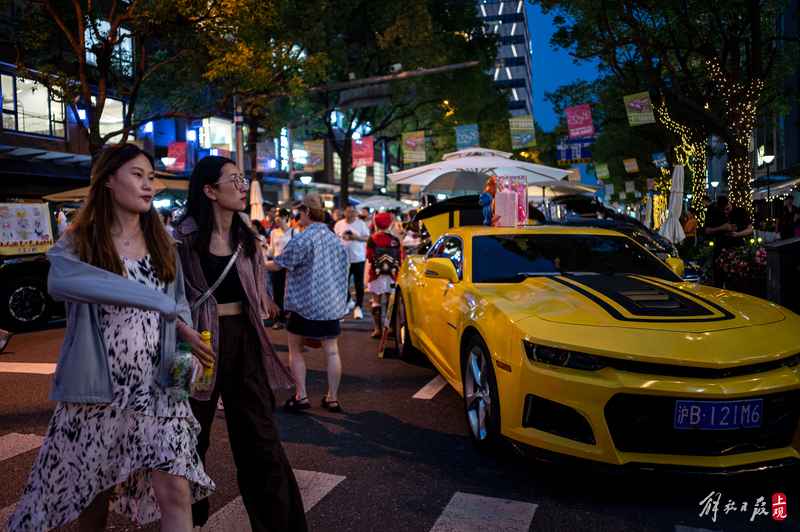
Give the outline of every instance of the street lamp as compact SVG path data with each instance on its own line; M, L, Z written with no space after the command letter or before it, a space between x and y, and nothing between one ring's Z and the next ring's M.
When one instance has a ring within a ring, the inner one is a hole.
M769 217L771 221L772 215L772 208L771 191L770 168L771 163L774 161L775 157L774 155L764 155L762 158L764 165L766 165L767 173L766 180L767 178L767 197Z
M720 182L718 181L711 181L711 185L714 190L714 198L715 202L717 198L717 187L719 186Z

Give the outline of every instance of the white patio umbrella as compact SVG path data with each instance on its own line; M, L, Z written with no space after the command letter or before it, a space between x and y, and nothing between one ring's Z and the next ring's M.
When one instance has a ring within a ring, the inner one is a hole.
M569 175L568 171L543 165L510 159L510 153L476 147L445 154L442 161L402 171L389 174L389 178L396 184L418 185L424 187L432 183L435 179L448 172L460 171L473 172L501 177L506 176L522 176L527 177L529 185L558 181Z
M265 217L263 209L263 197L259 181L253 180L250 186L250 219L256 221L262 221Z
M595 186L564 181L551 183L534 185L529 185L528 190L528 196L529 200L535 203L539 203L560 196L575 194L593 194L600 188Z
M679 243L685 239L685 234L679 220L682 212L683 200L684 166L680 165L676 165L673 172L672 183L669 200L667 219L659 231L660 234L674 243Z
M387 196L377 195L369 197L358 204L358 209L367 208L377 210L391 210L400 209L404 211L409 210L411 207L407 204Z

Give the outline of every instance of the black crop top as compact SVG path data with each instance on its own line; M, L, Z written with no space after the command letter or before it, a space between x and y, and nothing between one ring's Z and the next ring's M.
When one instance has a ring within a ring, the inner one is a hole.
M229 271L225 278L213 293L213 295L218 304L237 302L246 303L247 299L242 286L235 264ZM203 258L201 266L209 288L216 281L223 271L230 260L232 255L224 256L217 256L207 252Z

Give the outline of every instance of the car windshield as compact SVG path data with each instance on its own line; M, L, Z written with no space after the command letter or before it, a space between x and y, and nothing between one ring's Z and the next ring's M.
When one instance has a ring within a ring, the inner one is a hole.
M478 236L473 238L473 283L486 283L519 282L530 276L569 274L635 274L658 277L671 281L679 280L669 268L631 240L621 236L591 235L541 235L515 234L509 235Z

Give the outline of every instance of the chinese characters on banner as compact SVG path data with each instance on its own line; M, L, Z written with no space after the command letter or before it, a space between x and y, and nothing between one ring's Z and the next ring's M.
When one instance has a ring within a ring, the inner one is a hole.
M356 168L362 166L371 166L374 161L374 146L373 137L370 136L352 140L352 168Z
M516 149L534 146L536 145L535 133L533 117L530 115L523 115L510 118L509 123L512 145L512 149Z
M425 138L425 131L415 131L402 134L403 159L404 163L413 163L424 162L426 161Z
M479 130L477 124L467 124L469 125L455 126L456 142L457 149L459 150L475 146L479 146Z
M182 141L168 143L168 157L175 159L173 163L166 167L168 171L182 172L186 170L187 148L187 142Z
M628 193L633 193L635 190L635 182L630 180L626 181L625 182L625 191Z
M570 139L581 138L594 136L595 132L592 119L591 108L589 104L583 104L566 108L565 110Z
M623 162L626 173L635 173L639 172L639 169L637 159L632 158L630 159L624 159Z
M624 101L629 123L632 126L645 125L643 124L655 123L655 119L648 91L635 94L624 96Z
M787 500L784 493L777 492L772 495L771 502L771 514L767 507L767 499L763 496L758 496L750 507L747 500L740 503L732 499L726 499L726 503L722 506L722 492L711 491L707 496L700 501L698 505L702 508L697 516L710 518L712 522L716 523L720 513L726 516L731 513L741 513L748 517L751 523L755 521L757 517L770 516L775 521L785 521L788 517Z
M610 173L609 169L608 164L603 163L601 164L595 164L595 174L598 179L605 179L610 177Z
M304 148L307 153L306 163L304 165L304 171L309 172L324 170L325 165L324 158L324 141L322 140L304 141Z

